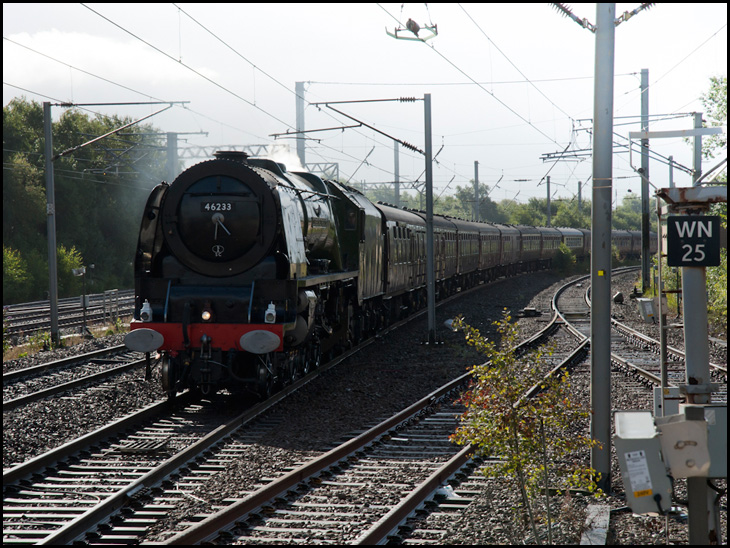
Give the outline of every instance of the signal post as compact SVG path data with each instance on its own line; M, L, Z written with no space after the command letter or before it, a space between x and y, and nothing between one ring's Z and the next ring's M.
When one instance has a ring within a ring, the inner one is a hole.
M693 545L717 544L721 537L719 514L715 493L708 486L712 479L727 477L727 405L713 404L711 394L719 388L710 380L706 279L706 266L718 266L720 259L719 218L706 215L712 203L727 202L727 187L709 187L696 186L688 188L676 188L660 189L656 195L666 204L663 208L658 200L660 285L661 290L661 257L666 256L668 265L682 268L682 294L685 343L686 385L679 387L687 402L680 407L680 414L697 426L696 430L704 432L708 464L704 471L690 469L684 473L675 469L675 464L684 457L672 458L672 452L678 447L693 442L685 439L665 449L671 474L675 477L686 477L688 493L689 543ZM677 420L678 414L664 421L657 419L657 425ZM667 238L665 245L663 235L662 221L666 221ZM662 320L660 327L663 335L666 328ZM702 441L695 441L696 446L702 446ZM660 309L660 318L665 318Z

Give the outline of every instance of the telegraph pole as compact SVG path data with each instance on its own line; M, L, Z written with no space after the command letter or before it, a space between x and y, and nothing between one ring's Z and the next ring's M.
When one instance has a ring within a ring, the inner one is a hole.
M60 344L58 312L58 274L56 240L55 203L54 160L69 155L82 148L97 142L169 109L175 104L187 104L181 101L163 102L156 101L152 102L118 103L60 103L43 102L44 122L44 134L45 142L44 146L46 179L47 209L47 227L49 271L49 296L51 320L51 340L53 344ZM167 103L168 106L158 111L126 124L105 134L57 154L53 155L52 130L52 119L51 106L69 107L84 106L136 105L158 105Z
M179 163L178 152L178 134L173 132L167 132L166 136L167 138L166 162L167 180L170 184L175 180L178 174L178 167Z
M641 254L642 280L642 288L644 293L648 292L650 285L650 264L651 260L650 249L650 222L649 199L649 138L642 138L641 143ZM641 69L641 132L648 132L649 128L649 104L648 81L648 69Z
M435 344L435 275L433 213L433 190L432 157L431 100L431 94L424 94L425 151L426 202L427 208L426 224L427 238L427 269L426 273L427 289L428 321L428 344Z
M399 170L399 145L398 141L394 141L394 184L395 182L394 199L395 197L394 203L396 207L400 207L400 193Z
M581 213L582 211L582 184L583 184L580 180L578 183L578 193L577 197L578 203L578 212Z
M55 198L55 191L53 161L51 102L43 102L43 109L44 113L45 159L47 206L47 228L48 250L49 280L49 297L51 321L51 337L52 343L57 345L60 343L58 310L57 248L56 243Z
M478 187L479 189L478 170L478 161L474 161L474 198L473 219L478 222L480 219L480 215L479 208L480 204Z
M591 291L592 295L591 324L591 405L593 412L591 422L591 438L599 442L600 446L594 447L591 453L591 466L599 475L598 486L605 491L610 490L611 454L611 372L610 349L611 231L613 100L614 80L615 3L598 3L597 10L595 52L593 174L592 229L591 254Z
M549 174L546 178L547 190L547 221L546 226L551 228L551 202L550 181L550 177Z
M296 108L296 124L297 138L296 136L297 154L302 166L306 166L305 155L305 142L303 134L305 124L304 117L304 82L295 82Z

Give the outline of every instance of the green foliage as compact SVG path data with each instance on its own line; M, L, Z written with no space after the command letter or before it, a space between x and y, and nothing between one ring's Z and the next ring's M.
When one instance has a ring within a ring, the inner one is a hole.
M530 198L526 204L517 204L510 212L509 222L512 224L532 226L547 226L547 199Z
M62 157L54 161L55 202L59 268L59 296L64 297L80 294L81 280L72 277L69 268L94 264L93 276L87 276L87 288L90 293L107 289L132 287L132 266L141 214L149 191L163 178L165 160L157 139L138 135L156 133L152 126L139 126L132 134L114 135ZM42 104L15 98L3 108L3 245L17 255L12 256L14 272L9 294L4 280L3 304L47 298L48 282L44 137ZM119 127L132 120L115 117L90 116L79 111L68 110L53 125L53 151L59 153Z
M716 267L707 268L708 304L708 313L713 324L717 324L726 334L727 330L727 249L721 249L721 264Z
M707 272L708 300L708 310L711 322L726 332L727 328L727 249L721 249L721 264L716 267L708 267ZM723 126L727 124L727 76L710 78L710 89L701 97L705 110L704 118L709 126ZM707 157L711 157L719 150L727 149L727 135L724 133L719 135L715 135L703 139L703 154ZM722 225L727 230L727 203L713 204L710 215L720 215ZM727 174L723 173L717 180L727 182Z
M3 245L3 304L6 304L5 299L11 299L11 302L19 302L26 299L30 293L31 281L31 277L28 271L28 267L18 251ZM17 301L12 300L17 298Z
M565 243L561 243L552 262L554 268L567 277L572 273L577 261L575 256Z
M479 220L494 223L507 223L508 217L494 201L489 198L490 189L487 185L479 184L479 202L478 206L479 212ZM462 211L460 218L469 219L473 219L473 207L475 199L474 194L473 182L468 186L457 186L455 196L459 203Z
M566 227L591 229L591 203L581 203L581 207L579 210L577 200L571 200L569 201L560 201L556 213L552 218L551 225L555 227Z
M547 452L550 458L550 477L560 477L558 489L581 488L597 493L594 470L576 463L576 454L597 444L580 433L578 429L581 423L585 425L589 412L568 393L569 377L567 371L544 379L547 369L546 358L552 353L543 347L517 359L512 349L517 345L518 335L516 325L512 323L509 313L505 311L503 319L495 324L501 337L500 345L479 335L479 331L467 325L459 317L453 324L465 333L467 344L474 347L488 359L486 363L472 367L473 385L461 398L467 409L461 418L461 423L451 440L463 445L472 444L479 455L501 459L488 468L488 473L494 477L508 477L514 481L522 494L525 509L530 512L530 499L534 497L542 485L544 473L543 452ZM536 384L543 390L533 398L525 398L524 394ZM547 447L542 446L546 437Z
M707 123L708 127L723 126L727 124L727 76L713 77L710 80L710 88L707 93L702 95L701 99L705 110L703 117L708 121ZM708 158L713 156L716 150L727 149L727 134L724 133L703 138L702 146L704 156Z
M57 252L58 278L59 294L72 295L80 295L82 292L82 278L73 275L72 270L82 267L84 263L81 255L75 247L68 249L64 246L60 245Z
M708 310L710 321L720 330L727 332L727 249L721 248L721 262L719 266L707 268ZM722 226L727 230L727 203L721 203L712 205L710 214L720 216Z
M641 199L638 195L632 194L627 194L623 199L621 205L617 206L612 215L612 226L614 230L625 230L636 231L641 230ZM652 216L652 221L655 222L655 212Z

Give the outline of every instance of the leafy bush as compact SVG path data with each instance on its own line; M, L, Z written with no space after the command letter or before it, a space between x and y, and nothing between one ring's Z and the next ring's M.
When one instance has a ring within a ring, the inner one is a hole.
M558 489L581 488L599 494L594 470L580 464L581 459L576 457L578 453L598 444L581 433L580 423L587 427L588 411L568 393L569 374L565 372L545 378L545 374L550 368L545 361L551 350L541 348L517 359L514 351L518 338L517 326L512 323L509 313L505 311L503 319L495 324L501 337L500 345L488 340L458 317L453 326L465 333L467 344L474 347L488 359L486 363L472 366L473 385L460 399L467 409L461 418L461 423L451 439L460 445L472 444L479 456L500 458L485 472L494 477L512 478L521 494L524 507L535 529L530 500L544 484L546 474L545 465L549 457L549 477L559 479ZM534 398L527 398L523 395L536 384L543 389Z
M565 243L561 243L555 256L553 259L553 265L555 269L566 276L572 273L577 261L575 256Z

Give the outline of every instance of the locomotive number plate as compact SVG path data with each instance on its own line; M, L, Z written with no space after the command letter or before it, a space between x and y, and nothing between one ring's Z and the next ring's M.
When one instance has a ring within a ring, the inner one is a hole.
M202 202L201 205L201 211L205 212L209 212L211 211L215 212L220 211L220 212L227 211L234 211L234 202Z

